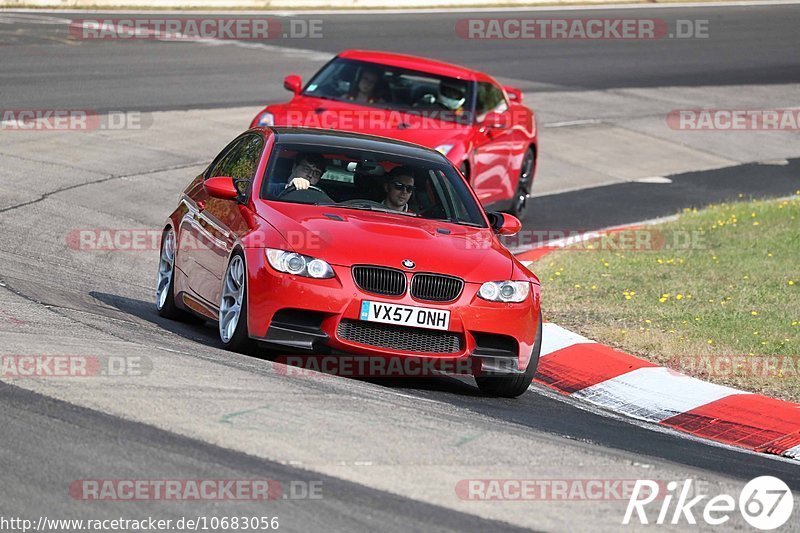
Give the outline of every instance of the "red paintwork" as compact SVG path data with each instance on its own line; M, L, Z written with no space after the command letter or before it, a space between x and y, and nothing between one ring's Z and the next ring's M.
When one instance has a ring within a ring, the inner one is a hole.
M503 207L510 202L516 191L522 161L527 148L533 148L535 156L532 180L535 173L538 158L536 121L534 112L522 104L522 94L519 89L503 86L485 73L430 59L395 53L354 50L341 52L337 57L364 61L472 81L492 83L504 92L510 108L502 114L504 127L498 129L488 128L483 122L464 125L431 119L422 127L401 128L396 126L404 121L415 125L414 117L397 110L384 110L380 108L296 94L289 102L269 105L260 111L251 122L251 127L256 127L262 112L273 113L276 127L289 125L344 130L392 138L422 145L431 148L445 144L454 146L446 155L459 169L465 164L469 171L468 180L482 204ZM368 112L368 119L354 120L354 112ZM300 77L292 75L294 84ZM283 85L290 90L286 81Z
M338 339L335 329L342 318L358 319L362 299L446 309L451 311L450 331L464 332L467 347L458 357L468 357L476 344L470 331L503 334L516 338L520 344L519 369L525 370L534 342L540 310L539 280L502 245L490 227L479 228L417 218L409 218L376 212L336 210L343 221L335 221L323 215L331 209L321 206L264 201L252 193L245 202L215 198L208 194L201 174L184 189L179 206L170 216L166 225L175 228L178 239L175 276L176 305L216 320L224 272L231 255L236 249L244 252L248 277L248 327L251 338L264 338L275 311L285 308L297 308L330 313L321 327L330 336L330 347L352 353L377 355L374 350ZM408 294L401 297L383 297L363 292L355 286L349 269L354 263L399 267L411 252L417 264L413 272L437 272L461 277L466 283L461 296L454 302L443 304L416 301ZM329 279L312 279L277 272L267 263L264 247L290 250L324 259L332 265L336 277ZM532 281L531 296L524 302L514 304L490 302L477 298L477 292L483 282L506 280ZM260 191L274 138L270 128L255 128L267 140L252 185L252 191ZM453 355L423 354L382 349L378 355L397 356L409 355L453 359ZM451 231L449 235L435 231L443 227ZM202 203L206 206L200 214L196 207Z

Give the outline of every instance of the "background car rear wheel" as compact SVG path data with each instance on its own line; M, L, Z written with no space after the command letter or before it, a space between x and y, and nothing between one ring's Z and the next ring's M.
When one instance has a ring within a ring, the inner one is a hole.
M524 374L508 376L498 376L476 377L477 384L482 393L488 396L513 398L519 396L525 392L530 385L537 370L541 348L542 336L542 319L540 314L535 342L528 365Z
M249 353L254 346L254 342L249 338L247 323L247 276L246 265L242 254L238 252L231 257L223 279L223 284L219 309L219 331L220 339L226 349L242 353Z
M160 252L156 290L156 308L160 316L171 319L181 319L184 315L183 311L176 307L174 299L174 273L176 246L176 239L174 229L168 228L163 231Z
M535 159L535 155L532 148L528 148L524 156L522 161L518 183L515 194L512 200L512 204L508 212L521 220L524 215L527 205L528 196L530 192L533 179L533 174Z

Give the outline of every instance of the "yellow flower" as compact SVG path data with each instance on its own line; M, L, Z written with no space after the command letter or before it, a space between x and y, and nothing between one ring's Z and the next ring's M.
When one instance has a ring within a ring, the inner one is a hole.
M751 315L754 316L758 316L759 313L756 311L751 311Z
M650 319L646 319L645 322L645 323L650 324L651 322L651 320Z
M754 221L752 225L755 226L757 226L761 224L757 221Z
M596 285L592 285L591 288L592 290L596 290L597 288L597 286Z
M677 300L681 300L683 297L683 295L681 294L677 294L676 297Z
M668 299L663 297L659 299L659 302L663 303L667 301L667 300Z
M707 340L707 344L711 345L712 343L713 345L713 340L709 339Z
M786 283L791 286L795 284L796 283L792 280L790 280Z

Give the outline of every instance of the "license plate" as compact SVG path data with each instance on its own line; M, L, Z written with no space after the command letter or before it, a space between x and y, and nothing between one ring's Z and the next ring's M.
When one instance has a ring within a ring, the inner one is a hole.
M444 310L367 301L362 301L360 319L366 321L376 322L422 328L442 330L447 330L449 326L450 311Z

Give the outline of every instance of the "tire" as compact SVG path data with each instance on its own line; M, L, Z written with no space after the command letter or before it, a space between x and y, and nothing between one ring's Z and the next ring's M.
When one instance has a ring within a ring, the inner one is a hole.
M533 177L533 173L535 166L535 155L532 148L528 148L523 158L520 171L517 187L508 212L521 220L524 216L526 209L527 200L530 193Z
M173 320L178 320L182 319L186 316L185 312L177 307L175 303L174 292L174 280L175 258L177 248L175 232L172 227L167 227L162 234L160 250L156 289L156 310L160 316Z
M524 374L508 376L475 377L477 384L481 392L487 396L496 397L515 398L523 394L529 388L537 369L541 349L542 335L542 319L540 314L537 330L536 339L527 368Z
M218 328L221 342L226 349L241 353L251 353L256 343L249 336L247 324L248 317L247 308L247 274L245 258L241 252L237 252L232 255L225 272L220 300L218 322Z

